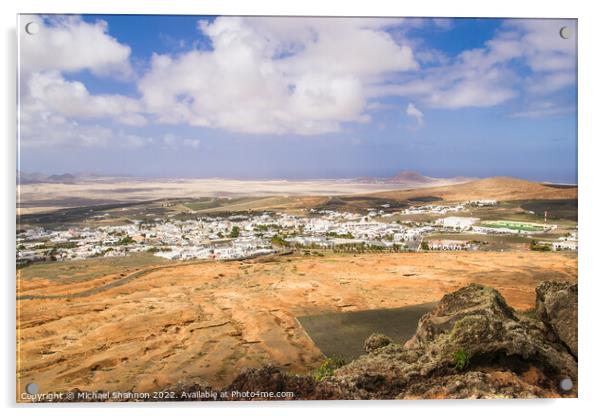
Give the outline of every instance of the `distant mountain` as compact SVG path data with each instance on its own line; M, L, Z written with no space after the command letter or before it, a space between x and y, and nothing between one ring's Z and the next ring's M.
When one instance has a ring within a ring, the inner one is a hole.
M78 178L74 175L69 173L48 175L40 173L30 173L21 171L17 171L17 182L23 184L46 183L74 183Z
M51 182L66 183L71 183L75 181L76 177L73 175L69 173L63 173L65 174L57 175L51 175L47 177L47 181Z
M428 177L421 174L415 171L411 171L402 171L398 173L392 177L385 180L384 182L388 183L401 184L424 184L439 180L436 178Z
M47 175L40 173L29 173L16 170L18 171L16 173L17 181L23 184L34 183L38 183L46 179Z

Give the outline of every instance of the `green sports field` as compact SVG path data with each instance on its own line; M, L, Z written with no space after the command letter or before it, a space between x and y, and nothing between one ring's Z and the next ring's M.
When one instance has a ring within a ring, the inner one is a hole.
M482 223L483 226L494 228L505 228L513 230L524 231L531 232L542 231L546 228L543 224L539 224L522 222L514 221L498 220L496 221L487 221Z

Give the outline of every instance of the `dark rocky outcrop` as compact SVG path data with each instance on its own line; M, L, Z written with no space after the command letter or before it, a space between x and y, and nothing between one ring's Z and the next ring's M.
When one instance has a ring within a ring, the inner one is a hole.
M453 329L456 323L468 316L493 317L500 319L513 321L517 320L513 310L507 305L503 297L494 289L479 285L473 284L449 294L444 295L436 308L431 312L425 315L420 319L416 333L405 345L409 348L423 347L437 338L440 334L448 332Z
M378 349L388 345L392 343L392 339L381 333L374 333L365 340L364 345L364 350L368 353L376 351Z
M577 379L577 363L574 357L563 344L550 340L545 323L514 313L496 289L473 284L444 296L436 309L421 318L415 336L403 346L391 344L371 354L365 355L336 371L331 381L343 385L342 390L354 398L404 398L418 395L461 398L478 397L544 397L565 395L558 387L563 378Z
M547 281L540 284L536 289L536 315L543 321L559 340L567 346L575 357L578 357L578 291L577 284L573 284L566 282L555 282Z

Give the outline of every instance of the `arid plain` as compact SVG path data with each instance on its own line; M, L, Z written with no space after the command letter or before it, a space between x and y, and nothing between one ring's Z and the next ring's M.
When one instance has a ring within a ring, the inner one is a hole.
M126 284L81 297L70 296L124 277L139 270L135 262L118 272L101 259L91 263L77 275L77 264L73 264L75 275L66 276L63 269L50 279L37 268L26 269L21 277L18 295L61 295L65 297L18 301L18 359L19 381L25 383L35 380L43 391L79 388L83 389L155 391L183 380L203 382L216 386L226 386L242 369L272 363L296 373L309 373L325 358L297 321L296 316L321 313L397 307L437 301L445 294L475 281L498 288L511 305L522 311L534 306L533 288L542 280L577 280L577 257L573 254L524 252L520 253L418 253L311 256L282 256L238 262L203 262L192 264L158 264Z

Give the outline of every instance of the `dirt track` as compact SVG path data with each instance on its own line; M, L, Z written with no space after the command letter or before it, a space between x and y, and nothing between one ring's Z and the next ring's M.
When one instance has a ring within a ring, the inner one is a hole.
M71 388L152 391L181 380L205 381L217 386L224 386L243 368L272 362L293 372L305 373L316 367L324 357L298 324L295 316L328 312L397 307L440 300L443 294L472 282L484 283L498 288L512 306L526 310L534 305L534 287L542 280L577 280L577 259L575 255L555 253L476 253L426 253L346 255L319 257L283 257L270 262L263 260L240 262L177 265L148 272L122 285L75 299L19 300L17 334L19 386L34 381L45 391ZM104 276L71 286L68 280L51 281L39 276L21 284L18 296L39 294L41 286L45 295L61 294L90 289L112 280Z

